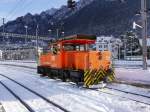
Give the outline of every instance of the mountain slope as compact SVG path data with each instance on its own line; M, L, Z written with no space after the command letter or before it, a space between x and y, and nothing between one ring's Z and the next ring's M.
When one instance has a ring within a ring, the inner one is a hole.
M83 33L101 35L113 35L117 37L122 34L132 29L132 23L135 18L135 13L140 10L140 0L127 0L127 2L121 3L117 1L119 0L79 0L81 1L77 3L77 7L74 11L69 10L66 6L62 6L61 8L56 10L57 9L50 10L50 14L48 11L42 12L41 14L37 15L31 15L30 13L24 16L20 17L13 21L7 23L5 27L7 32L21 33L25 33L25 29L24 26L28 24L28 33L34 35L35 35L35 33L36 25L39 24L39 35L50 35L48 31L50 29L52 30L51 35L52 36L56 36L56 29L58 28L65 32L66 35L68 35L76 33ZM2 27L0 30L2 31Z
M99 0L95 0L94 2L78 12L74 15L69 18L68 17L65 21L66 25L65 23L66 33L70 28L69 33L77 32L82 33L93 33L99 35L119 35L128 30L131 30L132 24L133 19L136 11L138 11L138 7L140 7L139 1L138 3L137 0L128 0L128 2L126 3L120 3L117 1L111 1Z

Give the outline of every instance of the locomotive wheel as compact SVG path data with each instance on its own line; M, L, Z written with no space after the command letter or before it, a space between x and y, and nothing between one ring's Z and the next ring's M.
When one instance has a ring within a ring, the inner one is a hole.
M62 80L64 82L66 82L66 79L63 75Z
M49 70L48 76L49 78L54 79L53 72L52 74Z
M67 74L66 72L62 72L62 78L61 78L63 82L66 82L66 78Z
M48 75L45 74L41 74L40 77L44 77Z

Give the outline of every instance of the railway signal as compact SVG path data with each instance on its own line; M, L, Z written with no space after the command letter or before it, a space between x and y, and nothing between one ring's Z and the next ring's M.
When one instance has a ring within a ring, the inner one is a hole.
M136 27L143 28L143 27L138 24L134 21L133 24L133 29L136 29Z
M76 5L76 2L72 0L68 0L68 5L67 3L68 8L74 9Z

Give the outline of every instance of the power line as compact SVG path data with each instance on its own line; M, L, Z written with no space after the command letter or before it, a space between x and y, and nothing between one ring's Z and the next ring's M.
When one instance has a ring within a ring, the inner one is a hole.
M8 13L6 17L6 18L10 18L8 17L12 16L12 14L16 11L19 6L21 6L21 3L22 5L25 0L19 0L16 4Z
M28 6L30 6L33 1L33 0L28 1L27 0L25 1L25 0L21 0L22 2L19 2L17 6L18 6L14 12L14 13L13 12L11 16L9 16L9 18L13 18L17 13L18 10L21 10L23 12L24 9L27 8ZM21 9L18 9L18 7L21 7ZM20 3L21 3L21 4ZM21 5L21 6L20 6ZM17 9L18 9L18 10Z
M20 10L23 12L24 11L29 7L32 5L33 0L25 0L27 1L23 0L20 0L15 6L9 13L6 18L9 20L11 20L14 16L15 18L15 14L16 15L18 10ZM32 8L30 12L32 12L33 9L34 11L34 8L30 7ZM21 10L20 8L18 9L18 7L21 7Z
M33 0L29 1L26 5L26 6L22 7L25 8L27 9L27 6L29 8L32 4ZM29 11L31 12L33 12L31 11L35 8L33 7L32 6L33 9Z

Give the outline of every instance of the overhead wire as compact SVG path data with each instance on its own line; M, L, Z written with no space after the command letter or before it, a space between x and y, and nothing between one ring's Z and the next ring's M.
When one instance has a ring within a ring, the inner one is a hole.
M22 1L21 4L20 3L17 6L19 6L19 7L16 8L17 10L15 10L15 12L8 18L11 19L15 17L16 14L17 14L17 12L21 10L23 13L24 9L25 9L30 6L33 0L29 0L27 1L27 0L21 0ZM21 7L21 9L19 7ZM20 5L22 5L20 6ZM19 8L19 9L18 8Z
M29 8L32 4L33 6L32 2L35 0L29 0L22 8L25 12L25 9ZM31 11L30 10L30 12L31 12Z
M34 5L32 4L33 0L32 0L30 1L25 5L29 8L31 5ZM33 6L31 10L30 11L31 13L34 8ZM24 7L25 9L25 6ZM27 9L27 8L26 7L26 9Z
M17 8L23 5L23 2L25 2L25 0L19 0L15 5L8 13L6 17L8 20L13 14L14 13L15 13L17 9Z

